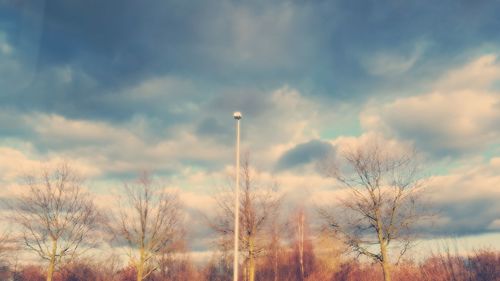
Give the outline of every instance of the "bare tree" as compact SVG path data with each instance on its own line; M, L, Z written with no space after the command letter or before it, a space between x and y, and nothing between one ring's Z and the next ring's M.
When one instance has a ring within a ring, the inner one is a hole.
M40 175L30 175L26 177L26 190L13 201L11 206L14 212L13 219L20 227L22 240L27 248L48 262L46 281L51 281L56 267L65 259L70 259L90 248L95 240L94 231L96 230L99 216L90 196L82 186L82 181L67 164L63 164L54 169L43 168Z
M5 231L6 232L0 233L0 266L4 261L8 255L10 253L16 249L15 244L16 241L13 237L9 232Z
M15 257L10 256L17 250L17 242L14 238L9 232L5 231L4 233L0 233L0 279L6 279L5 275L9 275L12 270L12 265L14 265L14 269L16 264L11 262L13 260L15 263Z
M111 225L113 231L117 237L127 243L130 249L128 254L131 262L135 268L137 281L145 280L152 273L158 269L158 259L168 251L180 237L183 232L182 221L181 205L177 194L164 190L154 183L151 178L147 173L143 173L136 181L130 184L125 184L126 199L120 203L120 209L116 223Z
M329 229L341 234L350 248L359 255L364 255L381 264L385 281L391 281L390 266L391 268L390 250L399 251L397 262L410 246L412 241L412 227L425 216L421 208L421 200L419 200L423 185L419 177L419 168L416 154L414 150L390 151L376 143L369 146L352 148L344 152L342 156L344 165L339 165L336 161L331 159L324 162L322 167L327 176L334 178L341 184L348 195L341 200L341 210L337 213L330 210L322 209L321 214L327 222ZM341 214L345 214L342 218L338 218Z
M285 232L286 224L280 221L280 216L277 214L270 218L270 225L268 234L269 238L268 248L267 263L272 264L273 268L273 280L276 281L280 280L279 270L281 263L283 259L282 256L284 251L283 238L283 233Z
M291 241L293 244L294 251L293 256L298 266L298 280L302 281L306 280L307 275L312 271L312 265L314 261L314 256L312 242L309 236L309 227L305 209L303 206L300 206L295 213L293 213L289 224L291 237Z
M256 260L261 254L265 253L267 244L265 237L266 231L274 216L276 216L281 202L281 197L277 195L274 186L259 186L251 169L247 158L241 168L242 178L240 200L240 227L239 240L241 253L243 254L245 263L244 272L245 280L255 281ZM226 238L222 242L231 242L234 234L234 194L231 192L223 192L216 197L216 201L218 205L218 213L216 217L210 221L210 226L219 234Z

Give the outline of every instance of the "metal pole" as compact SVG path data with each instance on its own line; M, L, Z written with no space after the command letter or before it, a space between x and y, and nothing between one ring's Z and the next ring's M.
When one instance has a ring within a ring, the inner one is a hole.
M234 226L235 224L234 235L234 251L233 272L233 281L238 281L238 257L239 253L238 249L239 245L239 203L239 189L240 157L239 149L240 143L240 125L241 113L235 111L234 116L236 120L236 135L237 133L236 142L236 180L235 187L236 191L235 202L235 219Z

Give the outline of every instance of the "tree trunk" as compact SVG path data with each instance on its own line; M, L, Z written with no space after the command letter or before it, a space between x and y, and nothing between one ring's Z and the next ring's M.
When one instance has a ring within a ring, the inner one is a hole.
M384 279L384 281L391 281L390 268L390 262L388 257L387 248L387 242L384 236L382 221L379 208L375 210L376 222L377 226L376 230L380 247L381 260L380 260L383 271Z
M387 246L385 241L383 241L380 245L381 249L381 253L382 259L381 263L383 271L384 279L384 281L391 281L390 264L390 262L388 258L387 250Z
M300 273L301 275L299 280L304 281L305 277L304 262L304 215L303 210L300 214L300 219L298 231L299 237L299 255L300 269Z
M49 266L47 272L47 276L46 280L48 281L52 281L53 277L53 274L55 270L56 257L57 251L57 240L53 239L52 242L52 249L50 257Z
M144 248L141 248L140 251L140 258L137 264L137 269L136 267L137 273L137 281L142 281L144 277L144 271L145 255Z
M277 243L275 244L274 255L274 281L278 281L278 250Z
M248 267L249 267L248 262L248 258L245 262L243 269L243 279L244 281L248 281L248 270L249 272ZM239 276L238 277L239 279Z
M249 262L248 271L249 281L255 281L255 258L254 247L255 247L254 243L254 239L252 237L250 238L249 239Z

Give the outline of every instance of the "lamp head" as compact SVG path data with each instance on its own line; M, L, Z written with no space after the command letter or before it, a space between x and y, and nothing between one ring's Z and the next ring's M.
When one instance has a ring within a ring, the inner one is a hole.
M234 112L233 115L234 119L239 120L243 117L242 116L241 112Z

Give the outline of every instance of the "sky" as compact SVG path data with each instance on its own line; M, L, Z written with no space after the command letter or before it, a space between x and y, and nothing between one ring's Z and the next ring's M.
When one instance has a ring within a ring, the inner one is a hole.
M21 189L20 176L39 167L40 163L67 161L84 175L99 204L106 207L122 184L147 169L178 192L189 212L188 220L192 227L192 248L200 252L208 247L207 230L198 212L211 212L217 187L226 183L234 162L235 124L231 113L242 111L242 148L264 180L275 181L286 195L289 206L301 202L310 207L334 202L338 191L333 181L320 174L315 165L330 152L352 145L379 141L390 146L413 145L421 155L431 204L439 214L438 223L421 230L423 236L435 239L442 237L461 237L500 246L500 38L500 4L496 1L226 1L36 0L30 1L0 0L0 197L8 199Z

